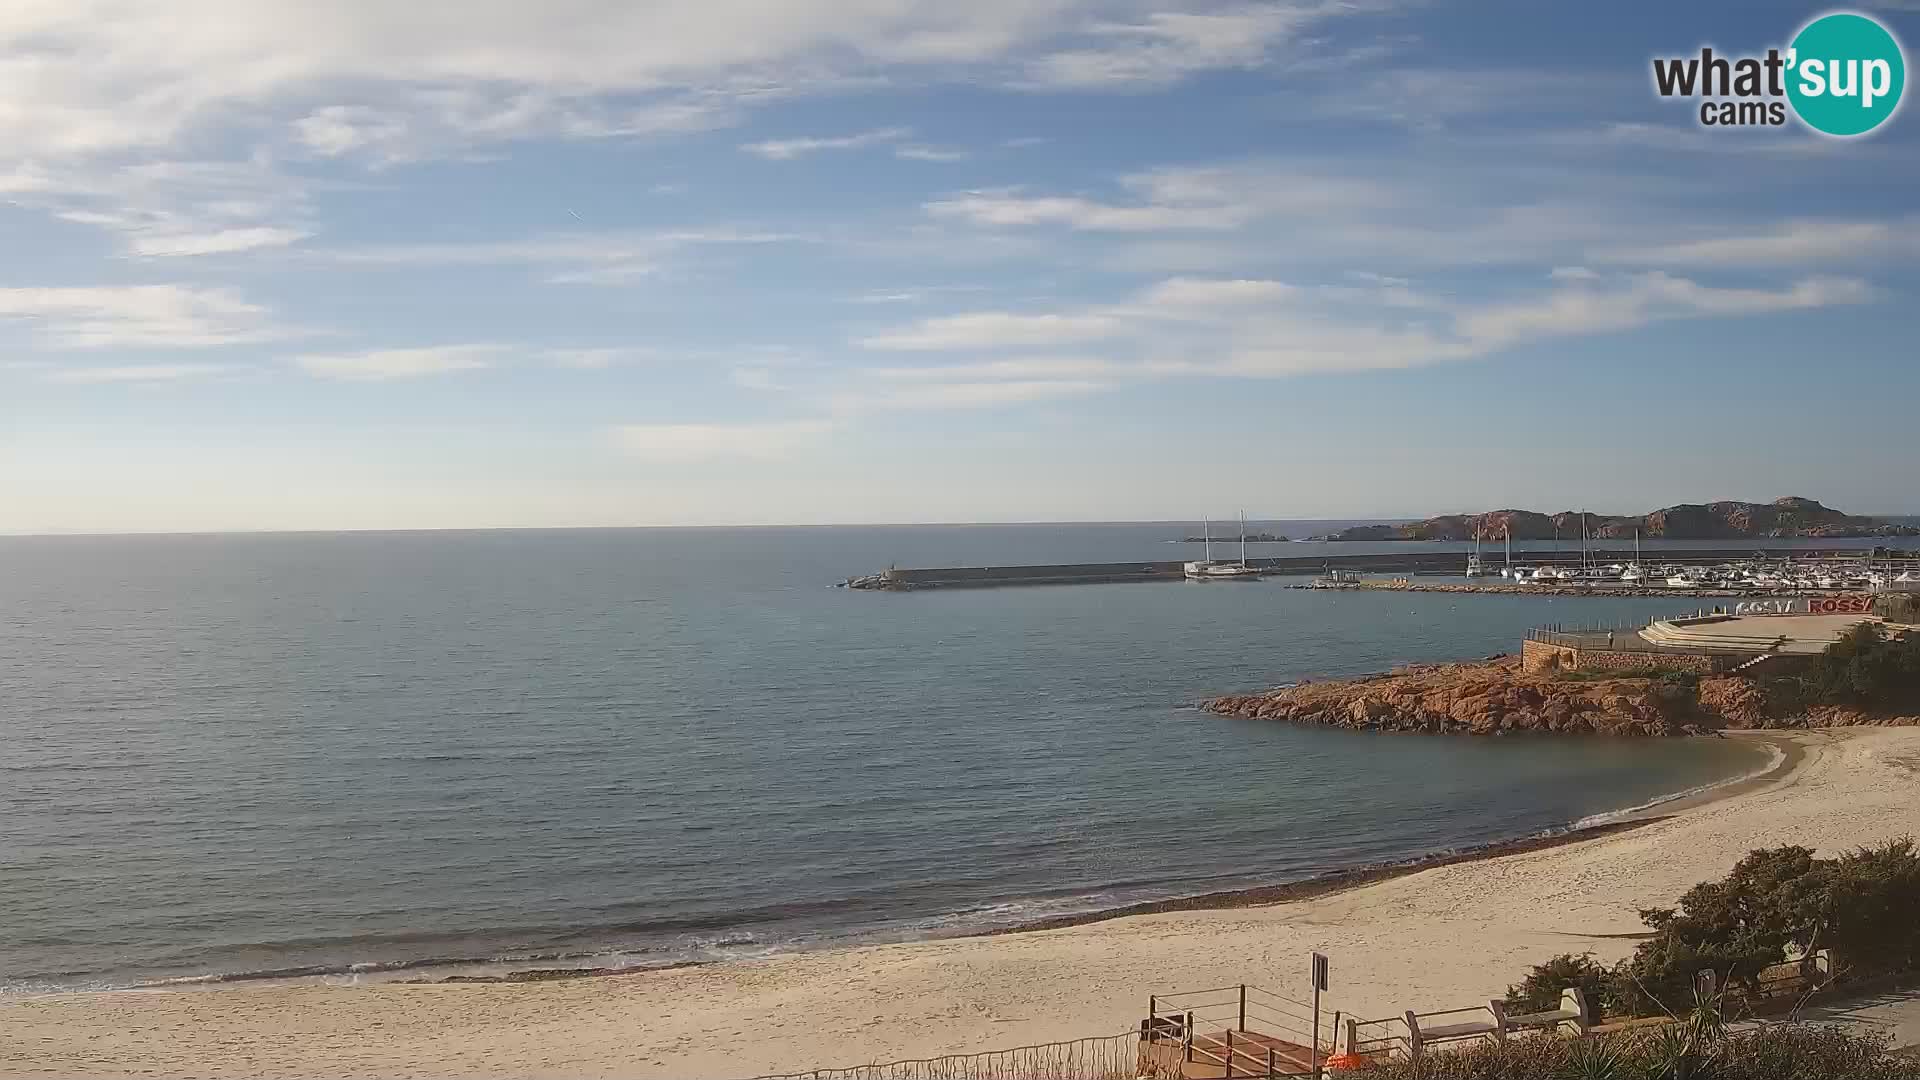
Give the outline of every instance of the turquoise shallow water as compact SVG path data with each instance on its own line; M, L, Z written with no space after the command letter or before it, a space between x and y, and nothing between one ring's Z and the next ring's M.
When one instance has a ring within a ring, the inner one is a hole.
M1269 883L1536 833L1752 769L1753 754L1717 741L1476 740L1321 731L1210 716L1191 707L1210 694L1514 649L1523 628L1544 621L1636 620L1690 606L1684 601L1308 592L1261 584L1160 583L869 594L825 586L885 566L1166 558L1179 524L39 538L0 539L0 985L15 991L277 974L342 980L553 965L654 965L860 940L957 933L1152 898Z

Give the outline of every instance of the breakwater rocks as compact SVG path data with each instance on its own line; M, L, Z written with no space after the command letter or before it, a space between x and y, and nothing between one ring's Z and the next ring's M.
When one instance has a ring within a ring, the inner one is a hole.
M1493 735L1522 732L1663 736L1702 734L1724 729L1791 729L1834 726L1920 724L1920 717L1872 714L1840 707L1796 705L1762 683L1739 676L1573 677L1557 673L1533 674L1522 671L1517 656L1479 662L1411 665L1386 674L1348 680L1303 683L1252 695L1225 696L1204 702L1203 709L1225 715L1367 730Z

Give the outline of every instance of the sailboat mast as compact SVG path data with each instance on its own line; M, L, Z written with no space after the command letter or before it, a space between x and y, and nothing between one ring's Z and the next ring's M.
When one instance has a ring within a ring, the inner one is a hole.
M1244 511L1240 512L1241 538L1241 554L1240 563L1242 567L1248 566L1246 543L1247 545L1246 523Z
M1504 529L1505 543L1505 556L1506 566L1511 570L1512 564L1511 535L1511 527L1509 522Z
M1204 557L1206 561L1211 562L1210 517L1204 521L1203 529Z

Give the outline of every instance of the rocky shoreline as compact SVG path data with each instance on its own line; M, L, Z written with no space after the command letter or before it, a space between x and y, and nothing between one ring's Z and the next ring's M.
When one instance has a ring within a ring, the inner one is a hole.
M1506 656L1476 662L1408 665L1385 674L1345 680L1307 682L1249 695L1230 695L1204 701L1202 707L1216 714L1363 730L1488 735L1528 732L1652 736L1700 735L1722 730L1784 730L1865 725L1920 726L1920 716L1879 714L1837 706L1796 707L1770 691L1765 684L1737 675L1580 677L1564 674L1523 672L1519 658Z

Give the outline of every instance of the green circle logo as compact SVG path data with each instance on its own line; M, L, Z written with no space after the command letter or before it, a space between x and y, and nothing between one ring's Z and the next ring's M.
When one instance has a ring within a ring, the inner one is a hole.
M1859 14L1846 12L1824 15L1805 26L1790 44L1787 94L1796 113L1808 126L1828 135L1846 137L1868 133L1890 118L1897 109L1904 89L1905 59L1898 41L1875 20Z

